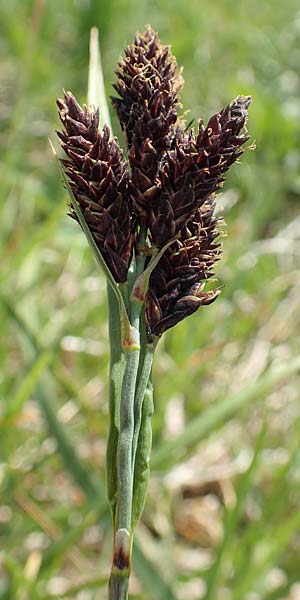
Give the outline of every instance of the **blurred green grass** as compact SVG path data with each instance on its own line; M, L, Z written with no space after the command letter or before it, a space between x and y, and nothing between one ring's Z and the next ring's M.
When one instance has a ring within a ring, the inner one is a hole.
M147 599L295 600L300 593L299 502L299 312L300 84L300 8L297 0L281 3L239 0L147 2L143 0L99 2L90 0L13 0L0 4L0 54L1 244L0 435L0 600L14 599L81 598L105 597L104 584L110 560L109 520L105 500L105 443L108 423L107 392L108 359L105 288L79 229L66 216L66 198L46 141L58 124L54 99L69 88L84 102L87 79L89 29L94 25L99 26L107 93L112 94L113 71L121 50L147 22L158 30L163 43L170 43L180 65L184 65L185 86L181 100L192 118L207 117L240 93L253 95L248 129L258 149L243 156L242 165L233 167L220 202L224 206L228 235L224 240L224 255L215 272L225 288L216 304L198 313L167 334L160 345L155 365L154 470L143 521L138 531L132 597ZM184 527L177 525L181 511L196 494L200 517L204 501L216 499L219 513L208 513L223 529L223 537L190 538L186 513ZM114 131L121 132L113 115Z

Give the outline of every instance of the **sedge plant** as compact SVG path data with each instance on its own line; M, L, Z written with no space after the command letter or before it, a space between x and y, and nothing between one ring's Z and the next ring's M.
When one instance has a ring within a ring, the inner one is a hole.
M127 600L134 530L142 514L148 482L151 445L151 418L153 411L152 363L157 344L164 332L205 305L211 304L220 293L220 288L206 285L212 280L214 265L221 253L222 220L215 215L216 193L223 185L225 172L243 154L243 146L248 139L246 124L250 97L240 96L210 118L206 126L201 119L196 130L187 125L182 115L179 94L183 84L183 78L169 47L162 44L151 27L147 26L143 34L137 34L118 62L114 87L117 95L111 98L125 137L126 157L112 131L104 91L97 31L92 29L91 52L87 105L81 107L71 92L65 92L63 99L56 100L63 129L57 132L65 158L57 158L64 184L70 195L70 215L80 224L98 264L107 278L110 356L109 406L110 420L107 448L107 492L112 514L114 535L112 567L109 582L109 600Z

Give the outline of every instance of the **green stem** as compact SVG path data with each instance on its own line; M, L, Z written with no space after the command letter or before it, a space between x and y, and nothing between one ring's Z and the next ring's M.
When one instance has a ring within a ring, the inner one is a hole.
M128 591L129 575L122 576L121 572L115 571L117 572L112 571L109 582L109 600L127 600L128 596Z
M134 430L134 400L139 361L140 348L138 343L139 339L138 325L139 319L139 310L137 306L132 318L133 325L132 329L134 334L138 334L138 338L134 337L129 346L126 339L125 368L122 389L120 409L120 428L118 441L117 462L117 500L115 526L113 561L109 587L109 600L122 600L127 598L127 593L131 564L132 534L131 520L132 514L133 480L132 449Z
M150 470L149 466L150 462L150 457L152 442L152 417L154 408L153 401L153 389L151 375L150 373L142 404L142 413L139 434L137 444L134 471L133 501L132 516L132 528L134 528L138 522L142 514L144 507Z
M143 312L140 321L141 349L137 388L135 398L135 420L132 457L134 473L133 492L132 521L132 531L135 528L143 512L150 470L149 465L152 442L153 389L152 382L152 368L154 353L157 343L148 343L145 318L145 314Z
M121 331L119 313L119 305L115 294L108 281L107 285L108 315L109 330L110 352L109 387L109 415L110 417L106 459L107 489L108 498L111 507L113 518L115 522L117 496L117 465L116 460L120 422L120 408L123 376L124 372L124 357L121 345Z
M118 487L117 530L125 529L130 533L131 525L132 487L133 474L132 469L132 447L134 432L134 408L135 388L138 369L140 348L135 346L135 349L129 350L125 356L126 364L123 382L120 412L120 428L118 448Z
M144 349L142 366L135 397L134 416L134 433L132 449L132 460L133 466L135 463L136 453L142 417L142 408L146 390L150 377L153 363L154 353L155 348L153 344L147 344Z
M135 421L135 398L140 356L140 315L143 303L132 299L130 303L130 318L131 328L128 335L122 338L122 328L121 333L122 343L125 360L125 365L120 406L120 424L117 455L117 500L115 520L114 543L113 561L109 587L110 599L120 600L127 597L128 582L131 568L132 534L132 511L134 472L133 453L133 445ZM144 256L139 254L136 258L134 278L138 278L144 267Z

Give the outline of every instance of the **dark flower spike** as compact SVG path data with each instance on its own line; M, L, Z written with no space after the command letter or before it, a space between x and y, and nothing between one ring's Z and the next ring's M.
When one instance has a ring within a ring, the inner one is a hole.
M176 70L177 66L175 57L171 54L169 46L162 45L157 33L148 25L142 34L137 34L133 43L124 50L124 57L120 57L116 71L117 81L113 86L121 98L113 97L112 102L117 113L122 127L127 137L128 147L130 147L134 136L151 139L158 150L164 148L166 144L165 137L171 127L177 120L177 114L180 107L178 93L182 86L183 80Z
M118 64L115 88L120 97L111 98L127 140L130 174L116 139L109 141L109 129L105 127L99 132L99 112L80 106L69 91L63 99L57 101L64 132L57 132L68 159L61 161L69 184L95 242L117 283L126 282L134 246L140 251L135 237L145 240L148 257L145 268L151 266L151 254L164 253L152 271L146 296L146 321L149 339L160 336L163 332L205 304L212 303L221 290L204 291L205 281L213 275L213 266L220 254L220 245L217 241L219 220L214 216L215 194L223 184L225 173L244 151L243 146L248 139L246 127L250 97L240 96L211 118L205 128L201 119L197 132L186 127L184 120L177 116L180 108L179 93L183 81L169 47L161 44L156 33L148 25L143 34L137 34L133 43L126 48Z
M102 132L99 131L99 111L89 111L86 107L82 108L71 93L67 92L64 96L64 100L58 99L59 116L64 127L64 132L57 132L62 147L68 158L61 161L72 191L79 205L96 244L113 276L118 283L125 282L132 256L133 240L131 218L128 203L128 176L119 145L115 139L109 140L110 134L108 127L104 127ZM71 216L77 220L75 213L71 206Z
M220 288L212 291L204 291L205 282L214 275L213 270L213 265L219 258L221 252L220 243L215 241L220 233L217 227L220 223L220 219L213 216L215 204L213 198L209 198L198 210L189 223L183 228L180 239L167 249L157 266L151 274L148 292L146 298L146 321L149 340L161 336L163 332L194 312L201 306L212 303L220 293Z
M177 137L174 150L167 152L162 160L158 175L161 187L161 192L153 198L149 198L147 209L147 218L153 244L159 248L163 246L170 237L179 235L181 230L200 206L224 184L224 174L243 152L242 146L249 138L244 130L247 119L247 112L250 102L250 97L239 97L209 120L207 127L200 120L198 133L196 137L193 130L186 135L178 129Z
M176 70L176 61L170 52L170 47L161 44L156 33L149 25L142 34L137 34L133 44L129 45L124 51L125 57L120 58L117 70L117 82L113 85L121 98L112 97L112 102L118 116L127 141L129 162L132 170L131 183L131 191L135 213L145 213L145 208L150 198L156 197L159 187L156 178L160 160L164 152L171 147L176 131L180 105L178 93L182 86L183 80Z

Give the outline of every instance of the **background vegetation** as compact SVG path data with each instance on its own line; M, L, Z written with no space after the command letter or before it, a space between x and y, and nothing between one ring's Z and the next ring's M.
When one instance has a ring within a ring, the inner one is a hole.
M191 119L208 116L240 93L254 96L248 126L258 150L244 154L241 165L233 168L220 201L226 215L228 236L224 241L224 257L217 267L217 277L226 286L216 304L200 311L166 335L160 346L155 366L155 400L153 470L147 504L137 537L131 598L147 600L297 600L300 596L299 348L300 344L299 273L300 235L300 12L298 0L273 1L219 0L131 0L14 0L0 2L1 240L1 323L0 352L1 376L0 425L0 600L43 600L68 597L83 600L104 598L111 551L109 516L105 500L105 444L108 422L107 395L107 336L105 287L78 227L66 217L66 198L46 139L58 125L54 98L69 88L84 102L87 79L89 28L99 25L108 95L112 93L113 68L124 45L149 22L159 31L162 41L171 44L186 81L182 99Z

